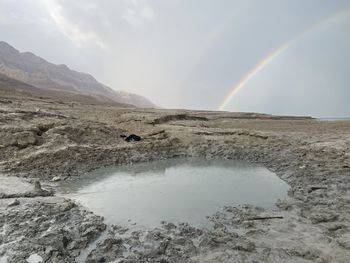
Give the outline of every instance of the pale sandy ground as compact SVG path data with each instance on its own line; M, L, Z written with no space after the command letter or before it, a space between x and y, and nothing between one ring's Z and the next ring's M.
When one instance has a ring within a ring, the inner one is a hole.
M103 106L58 103L48 100L9 98L0 99L0 168L3 173L11 174L23 179L0 177L0 193L12 191L26 192L33 184L32 178L40 178L44 188L56 187L49 181L56 177L62 180L76 180L90 170L103 166L185 156L219 157L229 159L238 159L263 164L292 186L288 197L280 202L276 210L268 210L252 207L228 207L210 217L216 226L212 229L197 229L187 225L176 226L170 223L151 231L139 231L126 235L122 228L109 226L109 232L102 232L106 228L101 218L90 213L82 207L62 198L54 197L17 198L21 204L7 207L11 199L1 199L0 204L0 262L25 262L29 258L42 258L44 262L73 262L82 251L87 255L87 262L350 262L350 121L323 122L306 118L285 118L256 114L175 110L125 109ZM127 143L119 135L135 133L143 137L141 142ZM88 251L84 250L100 233L104 233L97 245ZM254 220L250 219L265 216L278 216L282 219Z

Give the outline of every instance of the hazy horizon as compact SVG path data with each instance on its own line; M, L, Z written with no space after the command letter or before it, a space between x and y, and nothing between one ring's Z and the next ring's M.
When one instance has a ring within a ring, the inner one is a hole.
M244 1L222 0L213 2L209 0L128 0L110 1L28 0L20 1L0 0L0 28L3 40L21 51L30 51L55 64L67 64L71 69L92 74L97 80L117 90L124 90L144 96L161 107L207 110L218 110L223 102L239 83L243 83L234 95L225 105L224 110L258 112L285 115L308 115L316 117L350 117L350 107L348 103L350 96L350 3L346 0L328 1L324 0L296 1L259 0Z

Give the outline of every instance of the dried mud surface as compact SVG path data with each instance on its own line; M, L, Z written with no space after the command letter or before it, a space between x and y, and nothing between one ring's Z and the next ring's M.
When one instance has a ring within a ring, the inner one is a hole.
M280 117L258 114L199 111L139 109L124 109L111 106L75 104L34 98L2 97L0 102L0 180L0 262L105 262L341 262L348 263L350 259L350 121L321 122L310 118ZM278 202L276 209L265 209L250 206L228 207L210 216L213 226L209 229L199 229L186 224L175 225L167 221L157 229L149 230L128 231L118 226L105 226L102 218L89 212L71 200L51 195L55 190L55 180L77 180L87 172L102 166L149 161L154 159L183 157L187 156L215 157L244 160L264 165L292 186L287 198ZM142 136L141 142L128 143L121 136L133 133ZM38 189L37 180L41 182L42 188Z

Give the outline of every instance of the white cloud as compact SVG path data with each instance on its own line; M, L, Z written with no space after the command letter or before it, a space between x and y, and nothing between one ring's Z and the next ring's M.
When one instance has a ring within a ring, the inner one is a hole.
M155 13L152 7L144 0L124 0L126 7L124 13L122 14L122 18L134 27L139 28L152 21L155 19Z
M63 8L56 0L45 0L44 2L50 16L60 32L71 41L78 47L80 48L86 45L91 44L96 45L102 49L105 49L106 47L105 43L102 40L97 33L91 30L87 30L72 22L64 15Z

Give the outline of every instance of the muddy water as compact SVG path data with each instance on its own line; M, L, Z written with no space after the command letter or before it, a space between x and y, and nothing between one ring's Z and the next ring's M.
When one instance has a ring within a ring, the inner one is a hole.
M81 203L95 213L104 216L107 224L116 224L128 226L155 227L162 221L178 223L187 222L193 225L207 225L206 216L213 214L225 205L232 205L251 204L266 207L272 207L278 199L282 199L286 196L289 186L274 174L263 167L242 162L227 160L181 159L173 159L126 166L115 168L101 169L88 175L77 183L63 182L61 186L62 192Z

